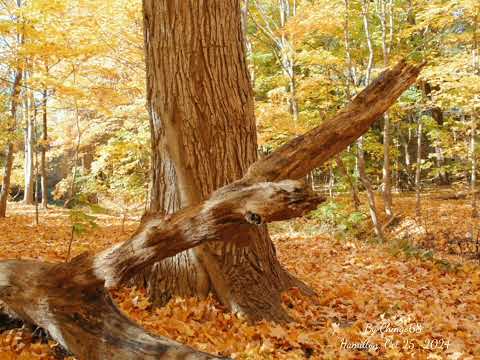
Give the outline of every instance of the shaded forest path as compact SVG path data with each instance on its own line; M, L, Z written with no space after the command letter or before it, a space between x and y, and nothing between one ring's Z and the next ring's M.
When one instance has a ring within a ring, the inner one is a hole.
M480 359L480 267L468 262L452 264L425 257L407 256L402 252L393 253L390 246L334 239L325 235L298 236L286 233L276 233L275 240L279 257L285 266L317 291L319 297L314 301L303 298L294 289L284 296L284 303L290 314L299 321L282 326L267 322L251 325L224 310L215 300L174 299L164 308L152 310L141 289L119 289L114 291L114 296L121 309L149 330L208 352L229 355L238 359L361 359L365 358ZM47 218L41 217L41 224L37 229L32 223L31 207L16 205L13 215L0 221L0 258L30 258L59 261L65 256L70 230L67 211L58 209L50 211ZM51 350L55 343L41 344L32 341L30 332L19 330L6 330L0 336L0 359L52 359ZM120 219L104 216L98 221L99 228L75 241L73 248L74 255L86 250L97 251L128 237L135 228L132 222L127 228L127 233L121 233Z

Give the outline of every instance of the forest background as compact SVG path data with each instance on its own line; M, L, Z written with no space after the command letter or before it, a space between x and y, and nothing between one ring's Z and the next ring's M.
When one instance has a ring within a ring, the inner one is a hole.
M384 194L386 215L393 216L391 191L408 191L430 186L473 183L476 178L476 123L478 116L480 71L478 49L479 5L474 1L347 1L250 1L243 4L247 54L252 84L255 90L257 124L262 154L267 154L296 135L303 133L331 116L374 77L391 64L404 57L428 62L418 86L412 87L362 139L338 157L312 173L310 178L314 186L328 189L329 193L352 191L355 199L358 189L374 187ZM91 1L6 1L2 3L1 42L2 120L0 124L0 147L6 150L9 144L14 148L0 152L0 164L5 168L3 179L7 176L9 154L14 155L10 194L15 199L33 205L36 183L39 201L67 201L83 193L83 198L117 207L122 211L148 201L150 138L148 115L145 105L145 73L141 5L139 1L107 1L101 4ZM15 82L20 84L16 119L12 118L9 106Z
M255 93L255 108L260 146L259 155L264 156L296 136L313 128L332 116L385 69L403 58L428 62L417 84L411 87L366 134L339 156L313 171L306 179L314 189L329 194L329 201L309 217L315 222L329 225L335 235L385 240L391 227L410 211L422 227L424 245L430 241L426 222L434 220L422 201L432 195L439 200L468 199L468 211L462 210L460 221L471 218L458 233L445 234L446 251L479 257L476 193L478 142L477 124L480 102L480 72L479 37L480 5L474 0L405 1L401 0L349 1L298 0L258 1L242 1L243 22L250 77ZM96 226L95 212L107 212L127 218L138 217L148 206L150 190L150 128L146 97L142 3L137 0L110 0L100 3L89 0L0 1L0 165L3 169L0 217L5 216L15 201L39 207L41 223L44 208L54 204L68 206L73 238ZM305 231L305 223L287 225L288 229ZM418 249L402 242L402 250L416 254ZM426 250L421 256L431 256Z

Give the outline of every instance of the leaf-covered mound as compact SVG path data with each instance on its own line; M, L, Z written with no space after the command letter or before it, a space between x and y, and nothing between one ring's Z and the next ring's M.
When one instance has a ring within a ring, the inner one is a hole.
M265 322L252 325L240 316L229 313L213 299L172 299L165 308L152 309L142 289L129 288L116 289L112 292L121 309L149 330L206 351L230 356L237 359L360 359L364 358L475 359L480 357L480 268L467 262L451 266L429 257L407 256L400 252L393 255L388 246L371 245L354 241L338 241L325 236L293 237L282 234L276 236L276 244L280 258L286 267L315 288L319 296L314 299L305 298L295 289L284 295L284 305L297 322L283 325ZM19 207L15 216L0 221L0 257L5 258L23 257L48 259L58 261L66 254L69 227L63 210L50 211L48 217L43 217L39 229L32 225L32 217ZM54 342L42 344L28 330L6 330L0 336L0 359L53 359ZM129 236L121 233L120 222L113 218L104 217L95 231L76 241L73 246L74 254L90 249L96 251ZM133 222L128 230L135 230Z

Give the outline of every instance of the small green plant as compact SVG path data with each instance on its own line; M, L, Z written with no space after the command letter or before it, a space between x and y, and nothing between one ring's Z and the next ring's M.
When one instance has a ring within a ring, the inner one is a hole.
M367 217L364 213L357 211L351 212L347 210L345 205L331 200L323 204L309 215L310 218L319 222L323 225L333 230L335 236L344 237L358 237L362 231L361 225Z
M460 268L460 264L458 263L451 262L445 259L437 258L433 250L423 248L414 244L411 240L407 239L401 239L391 243L389 246L389 250L392 255L397 256L401 254L408 258L415 258L419 259L423 261L427 261L431 262L436 266L437 266L444 271L451 272L456 272Z
M90 232L98 227L97 218L95 215L108 213L107 210L97 204L93 204L88 201L85 196L79 195L75 197L75 207L69 210L69 219L71 226L71 236L69 242L66 260L68 262L70 258L72 245L74 238Z

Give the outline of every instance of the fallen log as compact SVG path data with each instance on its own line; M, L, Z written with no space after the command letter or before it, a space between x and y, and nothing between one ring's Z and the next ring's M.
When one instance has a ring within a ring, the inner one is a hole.
M469 196L473 196L471 191L458 191L460 192L452 193L442 194L432 197L433 199L440 200L463 200L467 198ZM480 192L480 190L476 190L473 194L477 197Z
M116 359L212 359L216 357L198 352L168 339L151 335L123 315L112 301L106 288L118 285L133 276L136 272L157 261L207 241L232 237L240 226L256 226L266 222L287 219L298 216L317 207L323 198L304 188L301 182L287 180L277 183L260 183L249 186L233 184L223 188L202 204L184 209L165 219L154 218L146 221L130 240L112 247L94 256L83 254L68 263L55 264L35 261L17 260L0 262L0 297L14 313L24 320L41 326L59 343L81 359L95 360Z
M240 227L252 227L269 222L297 217L317 207L324 199L305 187L303 183L293 180L302 178L311 170L341 151L365 132L374 121L395 101L397 97L415 81L421 67L401 62L392 69L387 71L361 93L343 110L335 117L285 145L272 154L252 165L245 177L214 192L209 199L197 205L186 208L168 217L154 216L144 221L130 240L113 246L96 255L82 254L68 263L56 264L36 261L14 260L0 262L0 298L19 318L42 327L59 343L80 359L91 360L128 359L219 359L213 355L203 353L168 339L150 334L121 313L110 298L107 288L121 284L149 265L205 242L221 239L236 239L235 234Z

